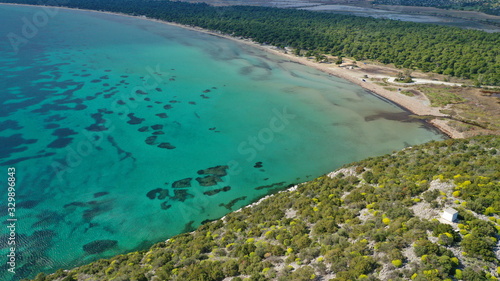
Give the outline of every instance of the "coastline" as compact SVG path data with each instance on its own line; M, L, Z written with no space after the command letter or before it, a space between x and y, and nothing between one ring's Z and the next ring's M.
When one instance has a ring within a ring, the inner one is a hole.
M273 46L266 46L249 39L240 38L207 29L141 16L134 16L126 14L114 12L85 9L62 7L56 7L61 9L94 12L140 19L178 27L211 35L241 43L282 57L294 62L302 64L351 82L402 107L416 115L421 116L447 117L448 116L440 112L440 108L435 107L431 107L427 98L419 99L388 90L365 77L369 77L372 73L364 70L370 66L360 62L354 62L346 58L347 63L342 65L355 65L356 69L350 69L332 64L320 62L315 62L305 57L300 57L290 54L285 50L281 50ZM464 134L449 126L445 120L435 119L427 122L451 138L463 138ZM50 7L42 5L17 4L11 3L0 3L4 5L9 5L39 7Z

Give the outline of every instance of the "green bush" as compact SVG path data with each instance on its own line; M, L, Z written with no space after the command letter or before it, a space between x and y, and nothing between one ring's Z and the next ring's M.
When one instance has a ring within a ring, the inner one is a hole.
M401 267L403 263L402 262L401 260L392 260L392 264L397 268Z
M455 272L455 278L458 280L462 280L463 278L462 271L460 269L456 269Z
M478 236L477 234L472 234L463 238L463 239L460 245L469 256L481 258L488 261L495 261L495 255L492 250L495 244L491 239Z
M437 199L437 198L440 194L440 191L436 189L434 190L425 192L424 194L423 192L423 197L425 201L430 203L431 202Z

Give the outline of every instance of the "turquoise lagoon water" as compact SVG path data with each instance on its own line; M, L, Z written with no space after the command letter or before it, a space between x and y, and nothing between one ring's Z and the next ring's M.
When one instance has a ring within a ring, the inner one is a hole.
M16 243L16 276L6 272L7 265L2 261L0 279L5 280L33 276L40 271L51 272L61 267L66 268L137 249L142 249L176 234L193 229L205 221L216 219L265 195L331 171L346 163L432 140L444 139L443 135L423 123L409 120L407 112L348 82L233 41L145 20L83 11L55 10L43 24L42 8L2 6L0 10L0 165L7 183L7 166L16 168ZM19 45L16 54L7 36L22 36L23 18L31 21L38 16L39 29ZM1 240L2 260L7 256L7 232L3 227ZM7 224L6 190L0 212L3 224Z

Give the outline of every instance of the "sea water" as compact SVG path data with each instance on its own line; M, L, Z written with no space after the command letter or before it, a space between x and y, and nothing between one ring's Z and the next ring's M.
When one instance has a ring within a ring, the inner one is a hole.
M0 161L1 181L7 186L7 169L12 166L16 171L16 237L16 275L7 272L8 232L7 188L0 194L2 223L0 280L32 277L41 271L51 272L138 249L142 249L179 233L193 230L203 222L219 218L268 194L284 189L289 185L310 180L350 162L433 140L444 139L443 135L422 122L410 120L408 112L351 83L243 44L211 35L141 19L93 12L0 5Z

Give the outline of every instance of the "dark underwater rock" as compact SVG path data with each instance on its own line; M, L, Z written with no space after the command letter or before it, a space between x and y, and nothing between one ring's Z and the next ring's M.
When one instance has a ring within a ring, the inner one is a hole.
M167 189L162 189L159 193L158 199L161 200L165 199L165 198L169 197L169 190Z
M254 189L258 190L271 188L276 187L281 187L287 182L277 182L279 183L274 183L270 185L266 185L257 187Z
M87 244L83 245L83 250L88 253L91 254L96 254L101 253L110 249L116 246L118 242L115 240L96 240Z
M159 148L168 149L173 149L177 148L169 143L162 143L158 145Z
M189 198L193 198L195 197L191 194L189 194L187 190L182 190L176 189L178 190L174 190L174 197L172 197L172 199L177 200L181 202L183 202L187 199Z
M194 221L189 221L191 222L186 223L184 228L183 233L191 232L197 229L193 226Z
M93 197L94 195L94 199L95 198L101 197L106 195L110 193L108 192L96 192L98 193L94 193Z
M255 163L254 168L259 168L263 167L262 162L256 162L256 165Z
M207 195L208 196L212 196L218 194L220 192L226 192L230 190L232 188L229 186L224 187L219 189L216 189L204 192L203 194Z
M241 196L243 197L239 197L235 199L234 199L227 204L219 204L220 207L224 207L229 210L232 210L232 208L234 205L236 203L241 200L244 200L248 197L246 196Z
M76 201L76 202L69 203L64 205L63 208L72 207L72 206L79 207L83 207L87 205L85 203Z
M133 125L142 123L142 122L146 120L143 118L139 118L134 116L134 113L129 113L127 116L131 119L126 123Z
M37 206L41 201L35 200L27 200L25 201L17 202L16 206L21 209L31 209Z
M152 200L156 198L156 195L163 189L159 188L155 188L157 189L150 190L146 195L148 198Z
M91 207L90 208L83 211L82 218L85 222L90 223L96 216L101 215L110 211L113 209L113 200L103 200L101 201L91 201L87 202L87 205Z
M164 201L166 202L162 202L160 206L162 210L167 210L173 206L170 204L168 204L168 201Z
M156 199L156 195L159 195L157 199L162 200L168 197L169 197L169 191L168 189L156 188L157 189L150 190L146 195L149 199L153 200Z
M184 179L183 179L173 182L172 185L173 188L184 188L191 187L191 182L192 178L186 178Z
M198 181L201 187L202 186L212 186L217 185L217 182L222 182L222 180L220 177L214 176L207 176L203 177L200 177L196 178L196 181Z
M220 177L224 176L228 175L227 174L226 170L230 168L226 165L219 165L217 166L208 168L203 170L199 170L197 173L200 175L206 174L210 174L215 175Z
M215 219L207 219L203 221L202 220L201 225L203 225L207 223L213 222L214 221L218 221Z
M154 130L159 130L163 129L163 125L159 124L157 124L150 127Z
M150 136L145 140L146 144L151 145L153 145L155 142L157 138L157 136Z
M55 140L46 146L49 148L63 148L67 146L72 142L73 138L59 138Z

